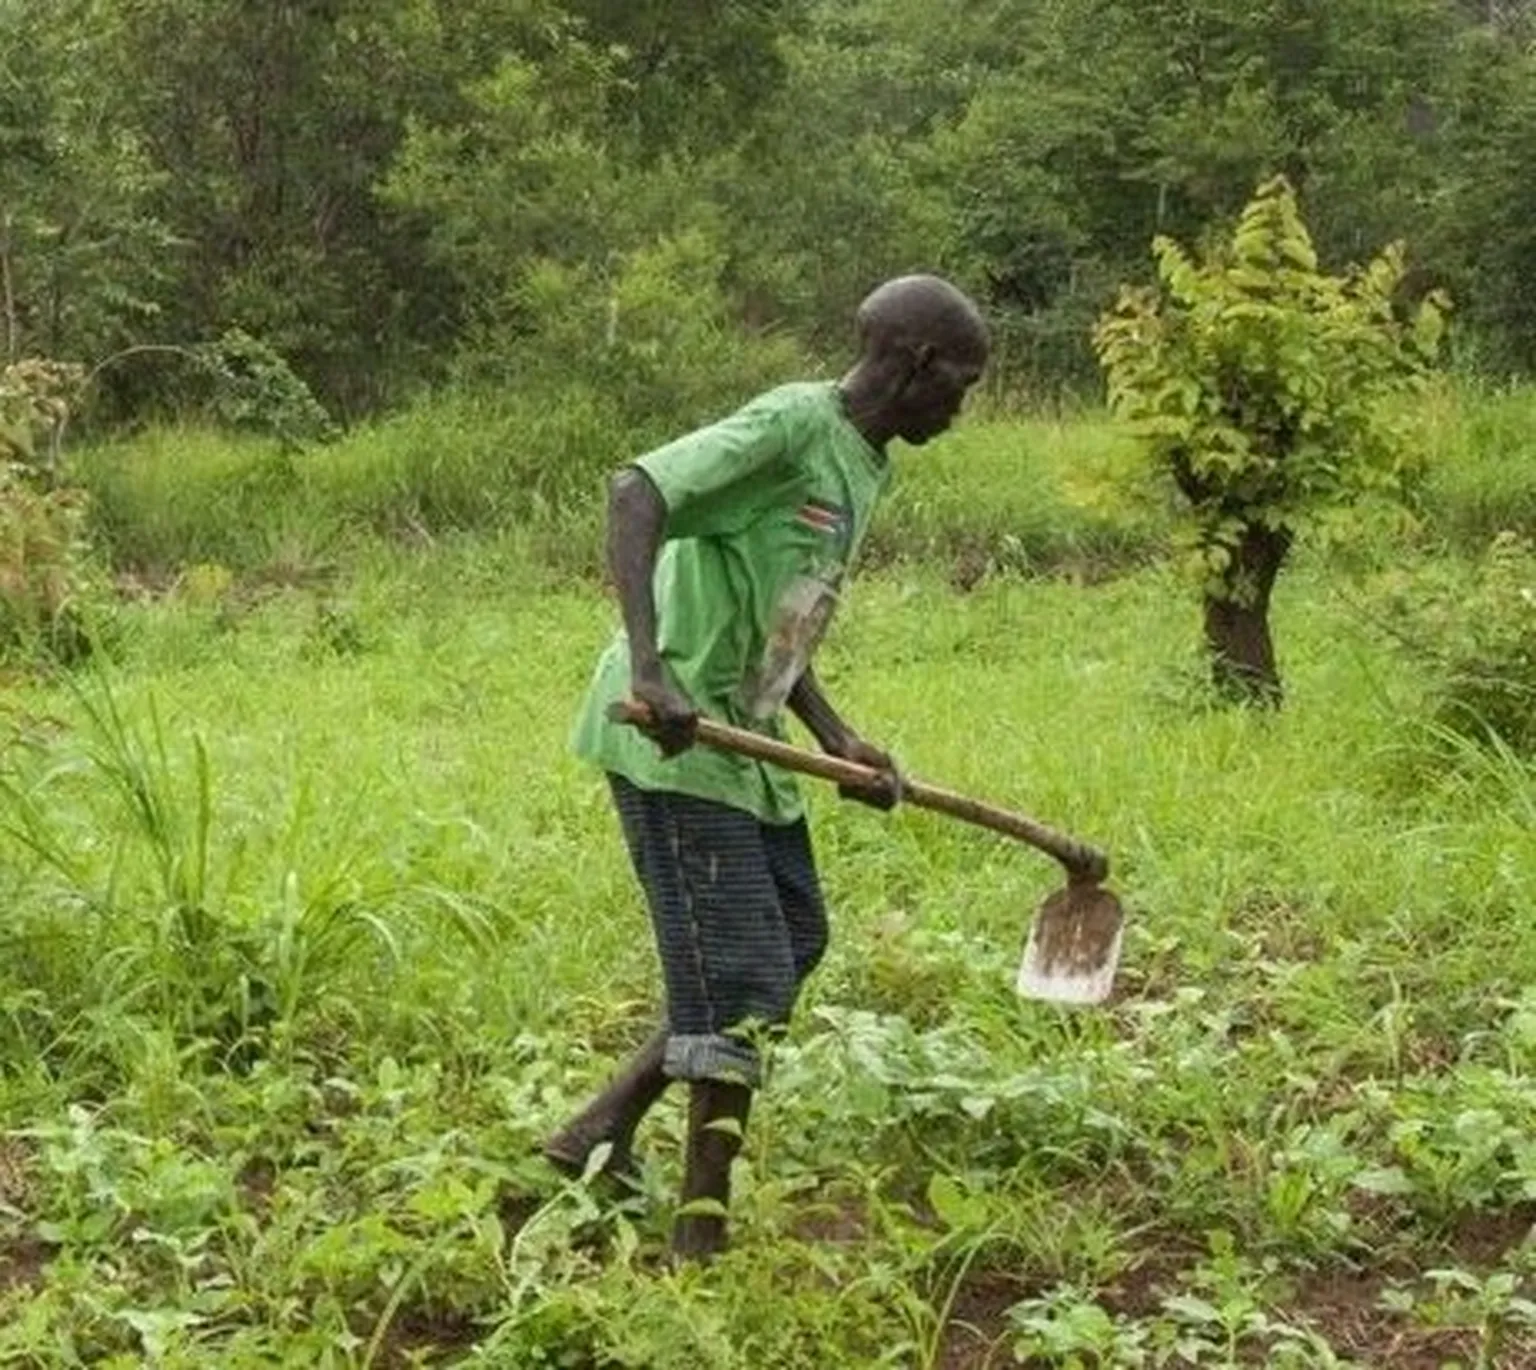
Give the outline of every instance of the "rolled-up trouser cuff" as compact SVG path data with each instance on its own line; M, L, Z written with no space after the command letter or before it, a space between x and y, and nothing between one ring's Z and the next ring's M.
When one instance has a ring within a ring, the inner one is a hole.
M761 1083L762 1067L760 1052L738 1039L722 1035L673 1035L667 1041L663 1067L667 1077L685 1080L709 1080L743 1084L756 1089Z

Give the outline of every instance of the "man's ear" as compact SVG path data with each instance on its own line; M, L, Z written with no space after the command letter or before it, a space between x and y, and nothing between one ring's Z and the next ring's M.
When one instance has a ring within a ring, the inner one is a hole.
M905 346L901 350L905 355L895 395L901 395L918 375L928 369L936 350L931 343L924 342Z

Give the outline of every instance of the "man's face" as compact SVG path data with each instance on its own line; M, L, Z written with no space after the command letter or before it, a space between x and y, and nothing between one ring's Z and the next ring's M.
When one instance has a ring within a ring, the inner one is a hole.
M916 351L912 370L898 397L899 412L898 435L911 444L920 446L948 429L958 414L967 394L983 374L987 358L985 347L977 340L967 340L964 345L941 349L928 347Z

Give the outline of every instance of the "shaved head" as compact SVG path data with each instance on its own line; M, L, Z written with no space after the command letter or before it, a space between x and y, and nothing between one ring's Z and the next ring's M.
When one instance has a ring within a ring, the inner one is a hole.
M947 429L986 366L990 349L988 331L978 306L953 284L935 275L915 274L886 281L863 300L855 317L862 355L840 385L849 416L872 443L881 449L892 436L920 445Z
M892 348L932 347L951 360L974 359L984 360L990 347L987 329L979 309L969 297L948 281L934 275L916 274L889 280L870 293L859 306L856 321L861 344L866 353L887 351Z

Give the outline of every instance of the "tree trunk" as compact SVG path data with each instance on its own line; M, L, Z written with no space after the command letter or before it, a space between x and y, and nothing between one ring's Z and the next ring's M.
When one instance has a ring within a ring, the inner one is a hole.
M1211 662L1213 683L1220 694L1238 703L1278 708L1282 699L1282 686L1276 664L1268 617L1272 589L1294 538L1290 529L1246 526L1235 548L1221 595L1207 594L1205 601L1204 630Z

